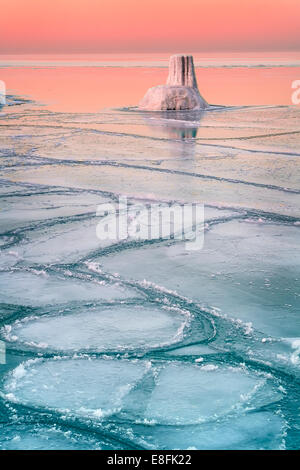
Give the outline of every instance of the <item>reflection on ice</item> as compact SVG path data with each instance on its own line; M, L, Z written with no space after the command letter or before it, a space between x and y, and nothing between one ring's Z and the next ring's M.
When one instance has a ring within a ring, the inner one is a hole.
M281 395L270 378L262 374L255 374L243 368L198 366L178 363L152 365L142 361L87 359L70 359L29 361L17 367L6 381L4 389L5 397L13 403L29 404L37 408L57 412L69 419L74 416L92 420L100 425L106 418L117 419L115 426L120 427L119 431L122 436L127 435L132 447L135 443L142 447L165 449L258 448L283 448L284 422L278 415L271 412L252 412L258 408L280 400ZM130 426L130 434L124 425L127 421ZM118 421L117 414L121 412L122 420ZM62 445L59 441L53 445ZM46 431L42 429L42 437Z

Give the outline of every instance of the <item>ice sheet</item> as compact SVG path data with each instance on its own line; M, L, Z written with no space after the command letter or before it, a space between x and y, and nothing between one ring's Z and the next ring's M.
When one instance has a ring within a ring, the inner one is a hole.
M299 449L299 391L297 385L300 373L299 272L300 177L299 172L299 109L295 106L216 106L203 113L144 113L134 108L110 109L94 112L56 112L32 102L9 96L9 107L1 107L0 183L0 329L7 346L7 362L0 372L3 395L0 404L1 428L0 448L108 448ZM145 204L200 203L205 204L205 233L203 249L191 252L180 242L129 238L125 241L99 240L96 235L97 204L117 201L119 195L129 197L131 221L136 222L137 213L144 228L158 228L158 212L149 226ZM35 422L26 425L28 417Z
M17 344L21 343L51 350L66 352L83 350L88 351L108 351L113 350L118 351L144 349L162 346L178 342L183 338L185 328L188 324L189 318L183 313L139 305L128 305L116 304L110 307L100 306L90 309L80 308L76 311L42 316L42 318L26 318L2 329L3 334L5 339Z

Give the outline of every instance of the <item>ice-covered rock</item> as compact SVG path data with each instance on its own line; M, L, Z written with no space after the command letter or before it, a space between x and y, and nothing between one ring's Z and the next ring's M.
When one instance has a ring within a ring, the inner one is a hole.
M148 110L197 110L207 108L208 104L200 94L198 89L193 62L193 57L190 55L175 55L170 57L169 68L169 74L166 85L160 85L149 89L139 104L140 108Z
M138 305L115 305L110 307L100 306L90 309L86 308L72 313L68 311L64 313L25 318L10 325L5 326L1 331L6 340L20 343L34 347L49 348L56 351L77 351L81 350L96 351L122 350L138 348L147 349L181 341L185 325L188 320L186 315L176 312L157 308Z

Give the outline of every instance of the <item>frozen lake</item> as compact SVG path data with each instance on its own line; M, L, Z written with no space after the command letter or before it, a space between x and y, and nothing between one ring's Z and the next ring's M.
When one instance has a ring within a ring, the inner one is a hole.
M299 449L300 440L300 249L300 107L290 105L291 80L300 78L298 64L269 57L269 67L258 68L261 57L245 65L237 58L220 59L213 69L207 57L205 69L197 68L199 89L206 99L219 105L202 112L141 112L134 106L149 86L164 82L166 71L164 62L141 66L116 63L93 67L81 63L65 66L35 62L30 67L1 60L0 79L5 80L10 94L0 112L0 338L6 345L6 364L0 364L0 449ZM153 240L129 238L118 242L98 239L95 231L101 217L95 213L98 205L114 205L120 196L128 198L131 222L140 217L148 230L157 223L143 215L148 204L204 204L204 241L202 249L190 251L183 240L157 238Z

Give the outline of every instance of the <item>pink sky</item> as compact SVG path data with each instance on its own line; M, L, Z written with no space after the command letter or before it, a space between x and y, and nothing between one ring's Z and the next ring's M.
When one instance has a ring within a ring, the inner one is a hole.
M0 54L43 53L113 52L198 51L239 51L300 50L300 0L295 0L0 0Z

